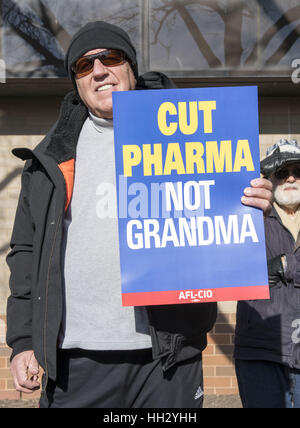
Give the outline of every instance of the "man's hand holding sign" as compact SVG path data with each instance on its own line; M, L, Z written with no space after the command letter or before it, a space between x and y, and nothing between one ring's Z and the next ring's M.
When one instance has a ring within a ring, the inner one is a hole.
M244 194L241 200L243 204L250 206L259 208L263 211L265 215L268 215L271 210L272 206L271 202L272 200L272 182L264 178L257 178L252 180L250 184L253 187L248 187L244 189Z
M259 173L257 96L256 88L216 88L210 89L154 91L114 94L114 106L118 120L115 132L116 169L118 178L119 224L123 301L124 305L142 305L267 298L268 293L262 212L246 206L256 206L268 212L271 188L267 180L256 178ZM131 111L137 105L134 124L129 122L127 112ZM249 262L251 258L256 265L255 272L249 272ZM241 195L245 187L245 194L241 203ZM251 187L246 187L252 179ZM126 180L126 198L124 192Z

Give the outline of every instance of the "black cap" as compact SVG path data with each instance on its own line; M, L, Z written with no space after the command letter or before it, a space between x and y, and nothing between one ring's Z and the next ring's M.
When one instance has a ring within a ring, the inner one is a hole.
M283 168L288 164L300 162L300 148L296 140L289 141L285 139L281 139L276 143L267 149L266 158L261 161L260 164L261 173L266 177L270 177L274 173L279 170Z
M136 79L138 78L138 68L136 56L136 51L127 33L118 26L101 21L95 21L87 24L76 33L72 38L65 56L65 68L76 89L76 85L73 72L72 72L71 68L75 61L88 51L99 48L114 49L118 49L125 53L130 64Z

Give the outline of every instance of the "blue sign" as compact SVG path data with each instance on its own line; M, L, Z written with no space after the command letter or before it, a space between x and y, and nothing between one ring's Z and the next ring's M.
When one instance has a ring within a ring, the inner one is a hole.
M268 298L269 294L266 261L263 215L260 210L245 206L240 202L244 188L250 186L250 180L260 176L259 159L258 101L256 87L228 87L222 88L154 90L119 92L113 93L113 99L120 255L123 305L149 305Z

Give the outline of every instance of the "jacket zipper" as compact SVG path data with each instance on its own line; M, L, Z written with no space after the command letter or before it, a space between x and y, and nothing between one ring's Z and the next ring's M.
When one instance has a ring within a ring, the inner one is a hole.
M61 224L62 218L65 210L62 210L57 222L54 235L49 261L47 273L46 285L45 306L45 310L44 325L43 332L44 338L43 336L44 358L45 367L44 369L45 381L41 391L42 393L46 391L46 389L48 382L49 372L48 374L47 351L46 335L47 325L47 321L48 299L49 281L50 277L50 269L52 261L56 240L59 228ZM42 164L47 172L47 167L41 158L31 150L26 149ZM66 194L66 187L65 189L65 196ZM65 207L65 200L63 205ZM58 167L59 172L61 172Z
M48 297L49 281L50 277L50 269L53 256L55 243L56 241L57 235L61 222L63 213L61 213L58 220L56 227L53 241L49 260L47 275L46 287L45 308L44 329L43 331L44 335L43 346L44 344L44 352L45 374L45 381L44 386L41 392L45 392L48 382L48 373L47 352L46 334L47 324L47 319Z

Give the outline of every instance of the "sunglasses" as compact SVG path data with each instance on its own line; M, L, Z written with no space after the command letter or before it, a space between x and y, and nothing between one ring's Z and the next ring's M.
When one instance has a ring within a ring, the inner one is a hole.
M80 78L85 76L92 72L95 60L98 59L104 66L108 67L112 67L117 66L123 64L126 60L126 55L122 51L114 49L107 49L107 50L94 54L80 57L72 66L72 70L77 78Z
M287 168L282 169L274 173L275 176L277 180L284 180L288 178L289 176L293 176L294 178L299 179L300 177L300 165L299 167Z

